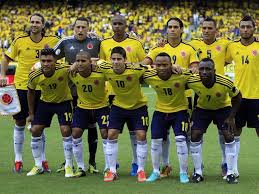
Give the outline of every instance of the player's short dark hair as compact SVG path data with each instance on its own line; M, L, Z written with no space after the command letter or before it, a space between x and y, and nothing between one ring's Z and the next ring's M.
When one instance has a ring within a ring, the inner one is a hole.
M203 22L206 22L204 21L209 22L213 22L214 26L217 27L217 24L216 19L215 21L212 17L208 17L206 18L205 18Z
M45 19L43 15L39 13L33 13L30 17L30 21L33 16L37 16L41 18L42 23L45 25Z
M114 47L111 51L111 55L115 53L121 54L125 60L126 58L126 52L124 48L117 46L119 47Z
M75 26L77 21L85 21L87 24L88 26L90 23L90 21L85 17L77 17L77 19L75 21L73 26Z
M53 57L57 57L56 56L55 52L53 48L45 48L41 50L40 53L41 57L43 55L52 55Z
M199 62L211 62L215 67L215 65L214 61L210 58L204 58Z
M245 16L240 20L239 25L240 27L240 23L243 21L251 21L254 28L255 26L255 22L253 18L251 16L247 15Z
M90 53L86 51L80 51L75 55L83 55L88 57L86 58L89 58L90 60L91 56Z
M161 53L159 53L156 57L156 58L159 57L168 57L171 63L171 59L170 55L164 52Z
M184 27L182 20L176 17L173 17L169 19L166 24L166 27L168 27L169 22L173 20L178 22L181 29L182 27L183 29L183 25Z

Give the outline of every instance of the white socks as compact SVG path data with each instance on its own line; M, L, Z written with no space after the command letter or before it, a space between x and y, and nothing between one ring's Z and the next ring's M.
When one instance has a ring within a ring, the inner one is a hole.
M170 135L168 133L167 138L166 140L163 140L162 145L162 166L165 167L163 166L168 166L169 164L169 153L171 141L170 139Z
M177 151L179 162L180 169L180 173L187 173L188 163L188 149L185 136L177 136L175 137L176 143Z
M118 143L117 139L113 140L107 140L106 151L107 156L108 160L108 165L109 163L110 170L112 173L116 173L116 165L118 153Z
M160 165L160 161L162 153L162 144L163 140L162 138L160 139L152 139L151 142L151 154L153 169L153 171L160 174L160 169L159 171Z
M81 137L79 138L75 138L77 139L72 138L72 144L73 152L78 168L80 168L85 171L85 167L83 153L83 146L82 139Z
M72 136L68 136L70 137L63 137L63 146L65 159L66 163L65 161L65 167L69 167L67 166L71 167L73 166L72 161L73 156L72 145Z
M106 148L107 150L107 139L102 139L103 150L105 162L105 166L104 170L108 169L109 167L108 158Z
M225 147L225 143L224 136L222 134L218 134L218 138L221 149L222 153L221 151L222 156L222 160L221 164L227 163L226 162L226 158Z
M14 132L13 137L14 145L15 161L22 161L22 156L24 144L25 136L25 130L24 132L25 126L19 126L15 125L14 128Z
M46 161L46 139L45 130L44 128L42 135L42 161Z
M192 142L191 140L190 149L191 153L194 166L195 170L196 173L200 175L202 175L202 153L201 155L202 150L201 141L197 142Z
M234 166L235 157L236 153L236 148L235 141L233 141L229 143L225 143L226 159L227 166L228 170L227 171L227 175L234 174L233 168Z
M138 172L143 170L144 171L145 164L147 157L148 151L148 147L146 139L145 141L137 141L137 147L136 151L137 151L138 168Z
M238 169L238 157L240 149L240 136L235 136L234 139L235 140L236 152L234 162L234 166L233 167L234 173L239 174Z
M41 136L39 137L31 137L31 148L34 160L35 160L35 166L40 167L38 168L42 168L42 149L43 151L42 146L42 138Z
M137 141L135 131L131 131L129 132L130 134L130 138L132 150L133 158L132 163L136 163L137 165L137 151L136 153L137 145Z

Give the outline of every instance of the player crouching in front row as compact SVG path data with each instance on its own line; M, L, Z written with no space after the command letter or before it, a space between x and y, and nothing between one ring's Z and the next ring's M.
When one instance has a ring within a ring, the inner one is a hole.
M31 176L43 173L42 161L41 160L43 152L42 143L42 135L43 129L50 126L52 118L57 113L60 126L61 133L63 137L63 141L64 153L66 162L65 171L65 177L73 177L74 175L72 168L72 142L71 131L70 126L72 118L72 111L71 102L72 98L68 84L68 71L66 66L56 65L55 53L53 49L48 48L41 50L40 55L40 60L42 67L36 71L32 72L29 76L28 87L28 94L29 116L27 120L32 123L31 134L32 134L31 145L32 153L35 161L35 165L29 173L27 173L27 176ZM34 106L35 92L36 86L39 86L41 90L41 97L35 115L34 114Z
M217 126L218 130L220 130L224 136L225 142L227 168L227 182L231 184L238 183L233 171L234 159L236 152L236 150L233 132L235 128L235 116L241 101L241 94L237 88L234 85L232 81L224 76L219 75L215 73L215 66L214 61L209 58L205 58L200 61L199 66L199 75L194 75L190 77L187 84L189 88L194 90L195 93L199 96L196 109L193 111L192 118L193 124L191 130L191 142L190 149L195 169L191 180L196 183L203 181L202 168L202 142L201 140L209 125L213 121Z

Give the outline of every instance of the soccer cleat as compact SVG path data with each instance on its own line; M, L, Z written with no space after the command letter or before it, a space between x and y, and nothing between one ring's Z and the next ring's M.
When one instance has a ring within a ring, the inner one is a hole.
M66 166L68 167L65 167L65 177L67 178L74 177L75 176L73 170L70 166Z
M63 162L57 170L56 172L58 173L66 171L65 170L65 162Z
M82 168L78 168L74 175L74 177L81 177L86 176L86 173Z
M92 174L99 173L99 171L96 167L96 165L93 165L89 164L88 172Z
M138 165L136 163L132 163L131 168L131 176L136 176L137 175Z
M13 168L14 173L21 173L22 171L23 165L22 161L16 161L15 163L14 170Z
M180 183L188 183L189 181L189 179L187 173L180 173Z
M234 172L235 177L238 178L240 177L239 172Z
M103 174L104 176L108 174L107 173L111 170L109 168L105 168L107 169L104 169Z
M118 180L118 177L116 173L111 173L113 172L109 171L104 175L104 182L112 182L116 180L117 178Z
M194 183L198 183L204 180L203 176L196 173L194 173L192 177L192 182Z
M138 177L138 182L145 182L146 180L146 176L144 171L142 170L137 173Z
M35 166L34 166L31 171L27 173L27 176L32 176L37 175L45 173L44 172L43 168L42 168Z
M226 176L227 174L227 163L223 163L222 165L221 163L221 171L222 177Z
M154 170L151 175L150 175L148 179L146 179L146 182L152 182L156 181L160 179L160 174L158 172L154 172Z
M42 165L44 172L51 173L51 169L50 171L48 164L48 161L42 161Z
M120 166L118 162L116 162L116 170L120 168Z
M234 174L229 174L231 175L227 175L226 181L230 184L237 184L238 182L238 181Z
M160 176L161 178L165 178L169 176L172 172L172 167L168 165L166 167L165 165L162 169Z

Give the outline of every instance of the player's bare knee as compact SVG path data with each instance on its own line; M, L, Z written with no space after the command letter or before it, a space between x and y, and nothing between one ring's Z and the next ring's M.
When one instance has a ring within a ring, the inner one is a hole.
M63 137L67 137L71 136L72 132L70 127L66 125L62 125L61 127L60 125L60 130Z
M32 137L40 137L42 134L43 129L41 129L41 127L37 125L34 126L30 129Z
M20 127L23 126L27 125L26 124L26 120L25 119L23 120L15 120L15 124Z
M222 133L224 137L225 142L228 143L235 141L234 140L234 135L229 131L226 130L222 131Z
M108 137L108 129L100 129L101 134L102 138L103 139L107 139Z
M242 132L242 128L236 128L234 131L234 136L240 136Z
M108 139L111 140L118 139L119 134L119 130L115 129L109 129L108 132Z
M191 141L193 142L197 142L201 141L203 134L204 133L200 130L192 130L191 133Z
M78 138L82 137L83 131L82 129L78 128L73 128L72 131L72 137L74 138Z
M136 139L139 141L145 141L146 139L146 131L144 130L135 130L136 134Z

